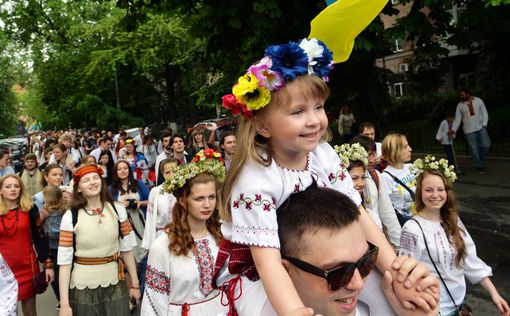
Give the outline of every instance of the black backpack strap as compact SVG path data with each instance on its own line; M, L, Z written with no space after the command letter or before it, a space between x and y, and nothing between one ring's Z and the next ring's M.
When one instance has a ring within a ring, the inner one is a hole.
M412 199L414 200L415 196L415 193L406 185L399 179L395 176L389 172L385 170L382 172L386 173L392 177L394 181L398 183L402 186L409 192Z
M111 205L113 209L117 216L118 229L118 233L121 238L124 238L124 236L122 236L121 229L119 214L115 206L115 202L110 202ZM127 218L129 219L129 214L126 209Z
M73 257L71 265L71 272L74 266L75 257L76 247L76 237L74 231L74 229L77 223L78 217L78 209L74 208L71 208L72 221L73 233Z

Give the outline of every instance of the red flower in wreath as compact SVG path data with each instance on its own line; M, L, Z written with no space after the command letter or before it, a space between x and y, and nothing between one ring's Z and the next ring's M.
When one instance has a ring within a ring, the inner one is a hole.
M242 115L245 119L249 119L251 117L252 113L244 104L239 102L233 94L227 94L229 95L224 95L222 98L222 102L223 106L231 111L233 115Z
M205 148L203 152L205 157L208 158L213 158L214 154L214 150L210 148Z

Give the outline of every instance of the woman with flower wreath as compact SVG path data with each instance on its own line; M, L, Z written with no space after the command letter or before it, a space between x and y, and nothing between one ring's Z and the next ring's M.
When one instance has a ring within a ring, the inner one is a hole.
M265 57L250 67L232 88L232 94L223 96L223 105L234 113L243 115L237 134L237 149L221 192L220 214L224 221L221 228L224 237L216 265L216 285L224 289L229 306L229 315L309 315L310 313L298 295L288 274L282 265L276 210L293 193L302 191L314 183L340 191L350 197L360 208L360 221L368 240L379 247L380 253L377 263L378 269L398 274L392 266L397 255L362 206L359 194L353 187L352 180L332 147L326 142L328 121L324 108L324 104L329 94L329 88L325 82L332 67L332 53L323 42L313 38L285 44L268 46L265 51ZM426 291L417 293L411 280L404 285L400 280L394 284L399 297L410 305L409 300L428 311L436 302L428 287L435 281L432 277L422 281L422 274L415 271L414 280L420 282ZM405 278L408 274L401 271Z
M365 172L365 186L363 189L363 204L366 210L371 210L376 213L382 224L385 233L388 239L395 249L399 249L401 231L401 227L392 204L385 185L381 181L381 174L374 168L377 158L376 149L377 149L375 141L368 137L361 135L355 135L350 141L351 145L358 143L366 152L366 157L363 161ZM365 157L365 153L362 153L363 157Z
M177 199L172 211L172 222L165 227L165 233L160 235L154 242L150 250L147 268L144 296L142 304L142 315L182 315L205 316L225 315L226 309L221 303L221 290L213 289L212 282L215 260L217 256L221 239L219 216L216 206L218 184L222 182L225 176L225 169L221 160L221 155L211 150L205 150L198 153L190 164L179 166L174 176L166 180L163 187L166 192L173 193Z
M416 196L415 200L416 210L416 215L403 226L402 230L400 255L409 255L427 264L430 270L438 276L442 282L440 289L440 314L445 316L462 315L467 315L463 307L466 291L465 277L473 284L480 283L484 289L488 292L501 315L510 316L510 309L506 301L502 298L489 278L492 274L492 269L477 256L475 245L466 228L458 216L458 208L452 188L452 184L457 178L453 166L448 166L448 161L444 159L437 160L432 156L428 156L423 160L418 158L410 168L417 179Z
M87 165L76 170L73 176L73 196L71 209L66 211L62 219L58 251L60 303L60 316L86 316L93 315L116 316L125 316L130 314L129 300L138 304L140 297L140 285L138 280L132 248L135 243L131 226L127 218L126 208L121 204L113 201L101 176L102 170L94 165ZM131 279L130 289L128 293L124 280L124 265Z

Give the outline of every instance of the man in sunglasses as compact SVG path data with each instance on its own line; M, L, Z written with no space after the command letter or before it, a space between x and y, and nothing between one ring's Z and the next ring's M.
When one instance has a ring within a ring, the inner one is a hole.
M283 204L277 211L282 260L300 297L305 305L312 308L314 313L324 316L355 315L392 315L392 310L382 304L378 310L369 312L367 306L358 306L358 298L365 284L365 280L374 266L377 258L378 248L367 241L358 220L359 210L348 197L336 191L313 186L304 191L290 196L288 202ZM412 311L404 309L394 294L390 275L387 271L383 282L384 292L390 305L398 315L437 315L437 311L426 313L420 310ZM399 257L400 265L412 269L417 265L417 261L407 257Z

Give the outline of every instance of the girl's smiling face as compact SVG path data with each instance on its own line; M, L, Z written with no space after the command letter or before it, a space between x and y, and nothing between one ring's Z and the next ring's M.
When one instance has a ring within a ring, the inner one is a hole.
M293 82L286 84L288 93L291 96L289 104L280 106L270 110L259 120L259 134L268 139L271 144L272 150L279 163L285 167L286 162L299 161L306 159L308 153L316 149L324 134L328 125L328 120L324 108L324 100L311 97L307 98L301 91L300 86Z
M447 199L447 193L443 179L439 176L431 174L425 174L422 180L422 186L421 190L422 200L425 206L425 209L431 211L439 211L444 204L446 203Z

